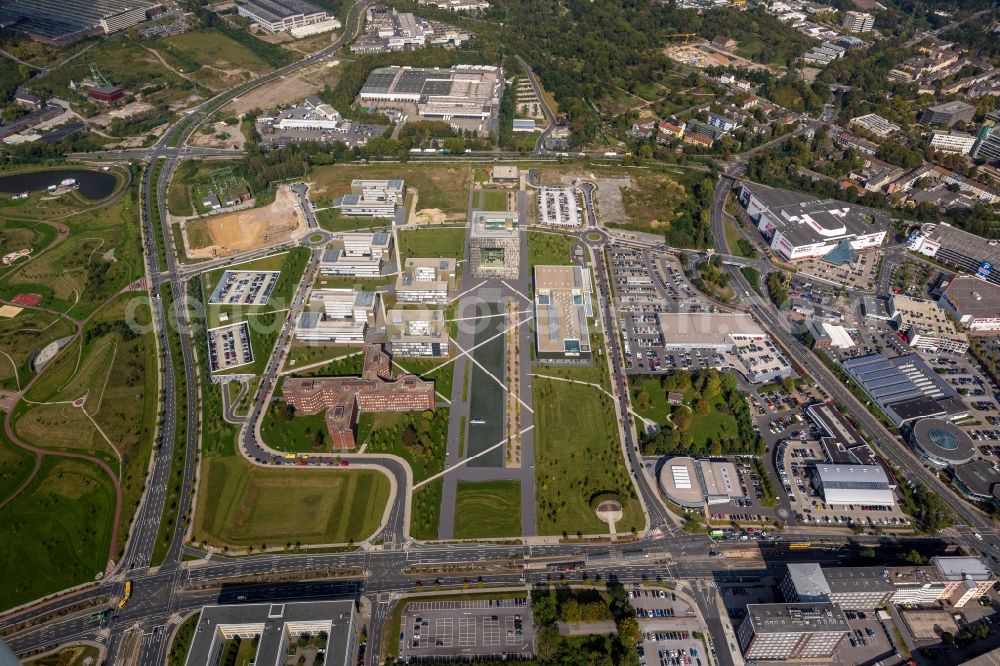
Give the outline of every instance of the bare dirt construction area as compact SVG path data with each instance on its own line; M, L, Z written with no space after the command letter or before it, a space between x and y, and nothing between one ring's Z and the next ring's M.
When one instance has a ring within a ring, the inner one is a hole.
M183 238L186 253L189 258L209 258L229 255L234 253L269 247L291 241L308 232L305 216L297 206L298 199L287 186L280 186L276 192L275 201L268 206L221 215L189 219L182 223Z
M222 121L212 124L208 124L204 127L212 131L203 133L200 129L191 139L191 144L198 147L208 147L234 149L243 149L245 142L245 136L241 130L240 125L227 125Z
M291 103L322 90L327 83L332 88L336 83L339 76L338 61L334 60L315 66L306 68L296 74L283 76L270 83L254 89L252 94L236 98L221 110L220 115L235 115L241 117L253 108L270 109Z

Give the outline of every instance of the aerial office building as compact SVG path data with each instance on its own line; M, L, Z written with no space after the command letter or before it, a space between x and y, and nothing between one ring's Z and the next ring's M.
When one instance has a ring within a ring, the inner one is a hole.
M993 269L1000 266L1000 241L987 239L956 228L946 223L937 224L926 224L911 233L908 240L909 249L934 259L956 269L984 280L1000 285L1000 270Z
M340 210L342 215L390 218L395 216L396 207L402 203L405 196L405 184L403 180L396 179L386 180L376 180L354 179L351 184L352 193L335 200L333 205Z
M842 24L843 29L849 32L858 33L870 32L873 28L875 19L872 14L854 11L847 11L844 16Z
M381 274L383 263L392 259L392 234L381 232L369 233L358 232L336 234L322 256L319 266L322 273L329 275L348 275L362 277L376 277Z
M316 289L310 295L309 309L300 314L294 332L296 339L309 342L322 342L346 344L360 344L364 342L368 330L376 325L380 309L378 293L345 289Z
M972 122L976 108L962 101L951 101L926 108L921 115L919 123L931 126L949 128L961 121L967 123Z
M239 638L257 646L250 662L258 664L284 664L290 647L301 637L306 636L322 642L319 653L322 657L324 666L352 666L355 657L357 613L353 599L327 601L307 601L283 603L237 604L206 606L201 610L184 666L214 666L219 663L227 641Z
M900 294L890 296L888 303L890 312L899 332L912 348L935 353L942 351L958 354L964 354L970 346L967 337L955 329L955 325L943 309L934 301L914 298Z
M518 213L509 211L473 211L469 237L471 270L473 277L512 279L517 278L520 272L520 254L521 236Z
M535 299L536 349L538 358L589 358L591 354L591 345L588 320L593 317L592 281L590 270L576 266L548 266L536 265L534 269Z
M396 279L394 292L399 303L421 303L442 305L448 303L448 293L456 288L456 260L452 258L406 258L403 268Z
M987 593L996 581L996 577L985 563L978 557L961 556L945 557L940 556L932 558L927 566L899 567L889 567L889 574L896 588L890 602L897 604L934 604L940 602L959 608Z
M948 132L933 131L929 145L932 149L940 151L965 155L969 154L978 139L977 136L963 132L952 131Z
M402 357L444 357L449 355L449 329L442 310L411 310L393 309L386 312L386 333L390 352L394 355Z
M327 21L332 17L326 10L306 0L239 0L236 5L238 14L250 21L259 25L268 32L277 33Z
M739 475L734 463L724 461L702 460L680 456L669 459L663 464L659 473L659 483L661 491L672 501L682 507L698 509L702 509L707 505L725 503L744 496L739 481Z
M896 590L888 571L885 567L823 567L814 563L789 563L785 574L779 582L779 586L786 601L790 603L807 603L828 602L836 604L845 610L874 610L886 604Z
M796 192L756 185L742 185L739 200L770 246L786 259L824 258L828 262L840 265L852 260L854 251L879 247L886 237L886 214L837 200L820 200Z
M310 415L325 411L325 420L333 449L354 450L358 415L363 412L399 412L433 410L435 406L434 383L410 374L393 377L390 356L377 345L367 345L361 377L288 377L282 384L283 397L299 414Z
M971 461L975 455L975 446L967 434L959 427L945 420L934 418L927 418L916 422L909 434L910 443L915 451L928 462L937 467L958 467Z
M736 632L746 660L777 661L793 659L814 660L832 657L839 643L852 631L843 612L837 605L830 603L819 603L773 604L748 604L746 608L747 614Z

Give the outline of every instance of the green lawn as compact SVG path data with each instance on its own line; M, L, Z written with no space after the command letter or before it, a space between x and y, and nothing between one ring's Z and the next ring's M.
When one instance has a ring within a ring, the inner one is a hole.
M455 364L447 359L435 358L396 358L393 362L410 373L415 374L425 380L434 381L435 385L435 391L450 400L452 393L454 369ZM397 367L393 374L399 374Z
M299 452L318 452L331 451L324 412L310 415L295 414L291 420L286 420L281 413L283 403L275 401L268 408L261 421L261 435L265 443L278 451ZM322 439L317 441L317 432Z
M403 179L407 187L416 188L419 195L417 210L437 209L447 214L463 215L467 212L469 190L472 184L472 170L469 166L461 164L409 163L405 164L369 164L364 168L366 178L379 179ZM353 165L328 165L313 169L311 176L314 187L312 191L314 200L331 199L350 192L350 181L358 176L358 168Z
M200 618L200 613L196 612L189 616L177 629L170 644L170 650L168 654L167 666L184 666L191 643Z
M437 540L440 518L440 511L443 489L443 479L439 478L416 490L412 496L410 533L413 538L420 540Z
M483 189L481 194L482 198L482 209L489 211L508 211L507 201L508 195L507 190Z
M364 231L378 229L386 229L391 225L391 221L384 218L341 216L340 211L334 208L327 208L316 213L317 223L325 230L333 232Z
M533 403L535 407L535 463L536 467L538 534L544 534L607 533L608 526L598 519L591 502L613 494L623 506L624 516L616 528L619 533L643 528L643 516L623 461L611 398L592 387L536 377L533 383Z
M29 362L33 356L49 343L75 333L75 328L66 319L41 311L24 310L15 317L7 319L0 319L0 348L7 356L0 355L0 387L15 391L26 386L35 374Z
M0 577L9 582L0 588L0 609L6 609L63 589L92 580L106 568L115 505L114 492L110 479L96 466L86 461L46 457L38 474L25 491L0 510L0 569Z
M534 265L572 265L572 247L580 242L578 238L536 231L528 231L528 255L529 271L533 272Z
M389 494L389 480L377 471L304 468L288 469L266 469L249 465L237 456L207 458L202 468L202 488L194 523L195 540L233 547L283 546L289 543L320 544L359 542L378 529Z
M654 378L636 380L632 382L631 392L633 409L640 415L650 419L661 425L667 423L666 416L671 410L686 409L690 408L699 396L695 389L683 390L685 407L670 407L666 401L666 390L661 388L659 380ZM708 441L718 441L738 436L737 419L719 408L725 403L724 395L720 394L707 399L710 406L709 416L700 416L692 411L692 421L689 430L692 440L692 445L696 447Z
M400 456L411 466L414 482L419 482L443 470L447 443L449 410L440 407L434 412L361 413L358 426L358 444L368 443L367 453L385 452Z
M293 343L286 359L284 369L290 370L322 361L328 361L355 353L359 359L363 358L362 347L357 345L322 345Z
M5 500L24 483L34 466L34 454L24 450L10 442L5 433L0 428L0 503Z
M654 377L644 377L640 375L631 375L629 379L632 407L636 413L661 425L666 423L666 417L670 412L670 407L667 402L666 395L666 389L662 388L659 379Z
M454 538L469 539L499 537L513 537L521 535L520 509L520 497L521 487L519 481L491 481L487 482L458 482L455 513Z
M464 257L465 229L457 228L429 228L427 229L413 229L398 232L401 262L411 257L426 258L455 258L460 260Z

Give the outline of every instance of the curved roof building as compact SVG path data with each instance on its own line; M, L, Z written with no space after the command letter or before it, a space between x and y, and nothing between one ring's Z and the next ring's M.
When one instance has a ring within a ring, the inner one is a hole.
M1000 481L1000 473L994 468L992 464L984 460L976 460L955 469L955 478L958 486L965 494L974 499L981 500L987 500L992 499L997 491L997 485Z
M971 439L957 426L950 422L939 419L921 419L914 424L910 437L911 442L916 452L932 464L941 467L955 467L970 462L975 454L975 449Z
M674 457L664 462L659 473L659 482L661 490L668 499L682 507L701 509L707 504L724 503L735 497L743 497L736 466L732 463L723 461L699 460L688 457Z

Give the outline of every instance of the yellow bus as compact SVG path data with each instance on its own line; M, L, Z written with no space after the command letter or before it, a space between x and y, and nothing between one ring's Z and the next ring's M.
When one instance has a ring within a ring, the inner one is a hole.
M787 547L791 550L797 550L810 549L812 546L811 542L797 542L793 543L789 543Z
M132 580L126 580L125 585L124 594L122 598L118 603L117 607L119 611L126 605L130 598L132 590Z

